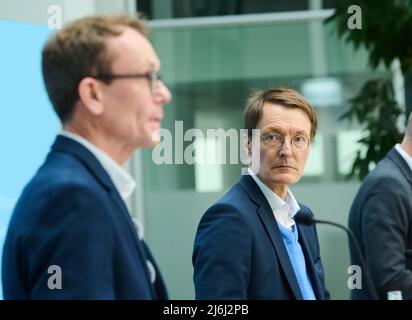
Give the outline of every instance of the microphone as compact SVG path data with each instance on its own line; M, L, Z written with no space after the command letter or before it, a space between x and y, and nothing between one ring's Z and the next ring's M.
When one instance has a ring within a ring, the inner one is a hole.
M344 230L348 235L353 245L360 262L362 270L364 271L366 282L371 296L373 300L379 300L379 298L375 287L371 279L371 277L368 271L364 257L360 248L359 243L356 237L351 230L343 225L334 222L323 220L319 220L314 218L313 214L305 214L300 212L295 215L294 220L298 223L308 225L317 224L317 223L321 224L325 224L334 226Z

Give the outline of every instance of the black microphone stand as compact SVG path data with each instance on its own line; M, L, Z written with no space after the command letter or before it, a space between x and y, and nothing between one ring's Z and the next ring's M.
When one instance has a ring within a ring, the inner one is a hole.
M309 225L317 223L321 224L325 224L334 226L344 230L348 235L350 239L359 258L360 264L365 276L370 295L373 300L380 300L378 295L375 287L371 279L371 277L368 271L366 263L359 245L359 243L356 237L350 229L340 224L333 222L324 220L320 220L314 219L313 215L297 213L294 218L296 222Z
M358 242L356 237L351 230L337 223L332 222L330 221L313 219L314 223L326 224L334 226L346 231L346 232L351 240L359 259L361 266L362 270L364 270L365 277L369 292L373 300L379 300L379 296L378 296L377 292L367 268L366 262L364 258Z

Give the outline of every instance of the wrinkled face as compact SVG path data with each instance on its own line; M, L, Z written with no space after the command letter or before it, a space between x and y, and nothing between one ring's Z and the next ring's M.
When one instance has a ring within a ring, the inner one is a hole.
M172 95L162 81L156 81L156 91L152 94L150 81L146 78L118 78L107 84L102 84L102 102L104 109L102 120L107 136L129 149L152 147L158 143L157 134L160 128L163 115L163 105L170 101ZM113 59L112 68L112 74L126 74L156 72L160 69L160 63L155 51L147 39L132 28L126 27L121 35L107 39L107 47Z
M302 110L295 108L287 108L280 105L269 103L265 103L262 110L262 117L256 129L260 129L260 137L254 137L254 139L259 139L260 163L259 171L257 174L266 185L273 190L281 186L286 187L299 181L302 175L309 152L310 148L310 139L311 125L308 117ZM307 141L306 147L302 148L302 141ZM273 139L279 139L283 143L275 143ZM292 139L295 140L294 144L291 143ZM296 149L295 145L300 147Z

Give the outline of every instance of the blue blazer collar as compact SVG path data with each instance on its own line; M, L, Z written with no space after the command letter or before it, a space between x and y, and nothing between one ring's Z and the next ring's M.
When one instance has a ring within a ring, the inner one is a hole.
M402 173L402 174L408 181L412 186L412 171L411 171L409 166L406 162L404 158L400 155L398 151L393 147L387 154L387 158L394 162L395 164L399 169Z
M298 229L299 235L299 242L301 245L305 258L307 271L310 277L313 290L314 290L315 295L318 300L325 300L325 296L324 291L322 285L314 265L315 261L313 260L318 257L313 257L310 249L308 245L310 243L309 236L308 232L312 232L312 227L303 225L297 223L296 225ZM300 210L304 212L304 209Z
M57 136L56 139L51 148L52 152L60 152L67 153L72 155L85 165L93 175L106 189L111 190L116 190L116 189L108 174L94 155L86 148L78 142L66 137L62 136Z
M280 230L269 204L259 187L250 175L244 175L240 178L239 183L248 194L251 200L256 204L259 217L263 224L269 237L270 238L283 270L292 291L296 299L301 300L303 299L298 282L294 273L292 265L286 248L283 241Z
M259 187L250 175L245 175L240 178L239 183L248 194L250 198L257 206L257 212L270 238L279 259L282 268L285 274L293 293L297 299L303 299L288 253L283 241L280 230L269 204ZM297 223L296 225L299 233L299 242L302 246L302 250L304 254L308 271L310 276L314 292L317 299L325 299L320 280L315 269L313 257L309 248L309 237L308 232L310 227L301 225ZM299 211L306 214L309 209L300 204L301 210Z
M130 232L136 246L137 252L140 257L141 261L146 261L146 256L144 248L144 243L139 240L138 235L127 208L119 193L111 180L108 174L94 155L85 147L72 139L62 136L58 136L51 148L53 152L61 152L71 154L87 167L93 176L100 182L102 186L108 190L112 199L119 210L120 217L125 223ZM152 296L155 297L154 289L150 281L149 271L145 268L146 278L148 282L148 285L151 289Z

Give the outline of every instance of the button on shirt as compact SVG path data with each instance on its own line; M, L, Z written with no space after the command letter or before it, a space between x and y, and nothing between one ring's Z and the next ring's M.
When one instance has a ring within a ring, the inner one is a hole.
M273 212L275 218L277 222L287 229L292 231L295 222L293 218L300 209L300 208L295 198L290 190L288 189L285 200L283 200L260 180L252 170L248 167L248 172L257 184L263 193L269 204Z

